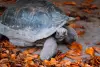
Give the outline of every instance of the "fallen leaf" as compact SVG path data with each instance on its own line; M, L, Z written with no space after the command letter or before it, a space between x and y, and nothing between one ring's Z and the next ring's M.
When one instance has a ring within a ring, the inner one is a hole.
M76 6L76 2L72 1L70 2L63 2L64 5L71 5Z
M28 53L32 54L33 53L38 50L36 49L38 48L31 48L27 49Z
M70 47L71 50L78 50L82 51L82 45L80 43L74 42L73 42Z
M85 29L84 26L76 24L77 23L73 23L69 25L70 27L74 28L78 28Z
M49 66L50 66L50 62L48 60L44 60L43 63L44 65Z
M96 56L92 59L94 59L94 63L97 65L100 65L100 56Z
M6 49L12 50L16 48L12 43L6 40L5 40L1 42L0 41L0 46L4 47L2 48L8 48Z
M91 56L93 57L94 55L94 51L93 47L88 47L90 48L87 48L85 52Z
M84 0L84 3L91 3L95 0Z
M99 8L95 5L93 3L90 7L90 9L97 9Z
M78 22L80 20L80 16L77 16L76 19Z
M31 57L26 57L25 59L25 63L26 62L32 61L33 58Z
M100 42L99 42L97 43L96 44L96 45L100 45Z
M56 60L62 60L66 55L66 53L62 53L64 54L61 54L55 57Z
M26 49L24 52L23 50L23 54L26 55L29 53Z
M38 54L33 54L32 58L33 56L33 58L37 58L38 60L39 56Z
M8 67L7 64L0 64L0 67Z
M81 55L81 51L77 49L72 49L74 50L70 50L66 52L66 55L76 56L80 56Z
M2 53L0 56L0 58L4 59L2 58L7 58L9 56L5 53Z
M85 64L84 67L94 67L88 64Z
M0 64L4 64L9 63L9 62L8 58L5 58L0 60Z
M90 63L91 65L99 67L100 65L100 56L95 56L91 58Z
M59 62L58 61L57 62L55 58L51 58L50 63L50 65L55 65Z
M71 66L69 67L80 67L78 63L71 63Z
M85 12L89 14L93 13L90 11L92 10L86 9L84 9L83 12Z
M77 35L79 36L83 36L85 33L85 31L83 30L76 30Z
M66 57L76 60L81 60L82 59L80 55L80 51L76 52L75 50L70 50L66 52Z
M53 2L54 5L58 6L62 6L62 3L58 2Z
M96 52L100 54L100 47L93 46L93 48Z
M16 55L15 54L11 54L11 58L10 56L11 60L16 60Z
M62 60L60 63L60 65L65 67L66 66L70 66L71 62L68 60Z

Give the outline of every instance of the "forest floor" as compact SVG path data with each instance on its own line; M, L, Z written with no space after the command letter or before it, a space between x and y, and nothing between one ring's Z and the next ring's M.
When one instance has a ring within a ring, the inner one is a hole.
M73 27L76 31L79 37L77 41L77 42L72 43L69 47L69 45L59 45L58 48L59 49L57 55L49 60L40 61L39 54L41 49L36 47L37 48L27 48L23 51L19 50L23 48L19 48L11 44L10 42L6 41L0 42L0 46L3 46L1 47L0 48L0 67L100 67L100 0L48 0L50 1L56 5L58 7L64 11L66 15L77 18L78 19L71 24L69 26ZM0 6L2 5L6 7L9 5L10 7L12 3L13 4L15 4L11 1L6 2L8 0L5 0L5 3L3 0L0 0ZM8 46L8 48L4 48L7 46ZM2 11L1 14L2 16Z

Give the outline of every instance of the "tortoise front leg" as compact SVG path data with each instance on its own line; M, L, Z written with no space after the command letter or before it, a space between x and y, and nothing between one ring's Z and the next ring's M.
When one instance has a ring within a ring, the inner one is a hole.
M52 37L49 38L45 41L44 46L40 54L41 61L42 60L46 60L47 58L47 60L54 56L56 54L57 50L57 45L56 40Z

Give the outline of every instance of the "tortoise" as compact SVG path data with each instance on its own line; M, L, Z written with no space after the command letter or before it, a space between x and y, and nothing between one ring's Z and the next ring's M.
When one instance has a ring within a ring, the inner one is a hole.
M48 59L49 59L55 55L57 51L57 44L60 42L65 41L67 43L71 43L77 39L77 35L73 28L65 25L68 24L70 20L74 19L73 18L68 16L61 10L53 4L50 2L46 0L18 0L13 6L9 6L5 12L3 14L1 18L0 27L0 34L1 40L3 36L7 37L4 39L9 39L14 45L19 46L26 46L24 47L32 46L36 45L43 44L43 48L40 54L40 56L41 60Z

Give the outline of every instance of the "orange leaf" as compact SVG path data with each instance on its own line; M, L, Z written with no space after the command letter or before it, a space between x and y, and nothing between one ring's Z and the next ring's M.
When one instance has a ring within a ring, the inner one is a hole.
M16 59L16 55L15 54L11 54L11 59L14 60Z
M32 61L33 58L31 57L26 57L25 59L25 63L26 62Z
M72 65L69 67L79 67L79 64L74 62L70 64Z
M88 47L90 48L87 48L85 52L90 55L93 56L94 56L94 51L93 47Z
M84 67L94 67L87 64L85 64Z
M57 62L55 58L51 58L50 63L52 65L56 65L57 63Z
M26 51L28 51L28 53L32 54L33 53L38 49L34 48L30 48Z
M99 53L100 53L100 47L97 47L95 46L93 47L96 52Z
M90 8L92 9L96 9L99 8L95 5L91 5Z
M9 56L5 53L2 53L1 56L1 58L7 58Z
M39 55L37 54L35 54L31 57L35 58L39 58Z
M56 60L62 60L66 55L66 53L62 53L64 54L61 54L55 57Z
M97 43L96 44L96 45L100 45L100 42L99 42Z
M76 42L73 42L70 47L70 49L74 50L74 49L78 50L77 49L81 51L82 51L82 45Z
M70 27L75 28L79 28L84 29L84 26L73 23L69 25Z
M51 63L47 60L45 60L44 59L43 64L49 66L50 64Z
M80 31L81 30L76 30L78 36L81 36L85 34L85 31L84 30Z
M88 9L84 9L83 11L90 14L93 13Z
M71 5L75 6L76 4L77 3L72 1L70 2L63 2L64 5Z
M91 3L95 0L84 0L84 3Z
M30 53L26 50L24 51L23 52L24 55L26 55Z
M67 60L63 60L59 63L63 66L70 66L71 62L72 61Z
M62 6L62 3L58 2L53 2L54 5L58 6Z

